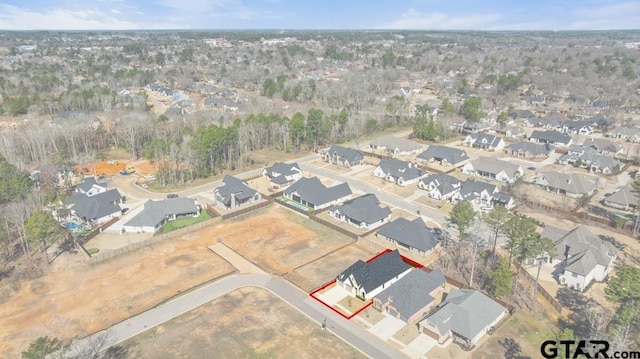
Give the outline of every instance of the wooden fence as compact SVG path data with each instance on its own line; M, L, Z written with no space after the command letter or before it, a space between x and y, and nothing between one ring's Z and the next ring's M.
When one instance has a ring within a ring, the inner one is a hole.
M78 245L83 245L96 236L101 233L102 233L102 231L118 221L121 218L117 217L116 217L111 219L95 229L88 235L82 239L78 240Z
M354 239L358 239L359 236L357 234L350 231L334 223L332 223L324 219L318 217L314 214L311 214L308 218L314 221L332 229L350 238Z
M133 243L127 246L97 254L89 257L88 259L92 262L96 262L117 256L149 245L164 240L179 237L186 233L192 232L220 221L221 217L215 217L202 222L194 224L190 226L178 229L168 233L156 236L140 242ZM86 251L82 245L81 247L81 251Z
M284 200L278 199L280 198L275 198L275 202L278 204L290 209L303 215L309 218L311 213L307 211L297 207L291 204Z
M559 301L555 299L553 295L546 291L541 285L537 284L537 292L544 298L557 310L561 312L563 307ZM518 279L522 273L522 278L528 281L532 286L536 284L535 278L522 267L517 263L514 262L517 271Z
M233 218L252 212L261 208L263 208L272 204L272 202L268 200L266 200L249 206L234 210L234 211L220 215L222 220L227 220Z

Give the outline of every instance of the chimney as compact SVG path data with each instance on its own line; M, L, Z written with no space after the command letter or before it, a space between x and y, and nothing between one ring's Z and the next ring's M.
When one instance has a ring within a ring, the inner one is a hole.
M568 253L570 252L570 247L567 243L565 246L565 250L564 254L565 260L567 260L572 256Z

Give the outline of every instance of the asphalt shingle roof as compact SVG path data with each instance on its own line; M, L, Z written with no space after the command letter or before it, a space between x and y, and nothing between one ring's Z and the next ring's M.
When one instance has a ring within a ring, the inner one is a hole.
M344 183L328 188L323 185L317 177L307 178L303 177L288 188L283 192L288 196L295 192L301 197L301 199L316 206L320 206L327 203L343 198L352 194L352 192L348 184Z
M534 130L529 138L533 139L537 139L541 141L555 143L559 143L568 144L572 141L570 136L555 130L546 131L542 131Z
M539 144L531 142L525 141L521 141L514 143L507 146L507 150L519 152L528 153L534 156L543 155L547 155L554 150L554 146L550 144Z
M414 141L409 140L402 138L391 136L386 136L373 141L370 144L377 147L381 147L383 146L389 149L397 149L402 152L409 152L416 151L422 148L422 145Z
M198 211L196 201L190 198L181 197L183 198L175 198L156 201L149 200L144 205L144 209L125 224L127 226L149 226L154 227L167 217L174 215L178 216L192 214Z
M387 175L391 175L395 178L401 178L405 181L413 180L418 178L424 174L424 171L418 168L409 162L403 161L393 158L392 159L384 160L380 161L379 166L383 172Z
M374 289L379 287L384 283L403 273L411 268L400 256L398 250L394 250L383 254L368 263L361 260L358 261L337 276L338 280L343 281L353 274L356 284L362 288L368 293Z
M232 196L233 194L237 201L244 201L254 196L257 192L257 191L247 186L244 181L241 180L229 175L225 175L223 179L224 185L217 188L216 190L218 194L222 197L222 202L226 205L230 205Z
M337 156L341 161L347 160L352 164L360 161L364 159L364 155L359 151L355 149L351 148L347 148L339 145L332 145L329 149L327 153L331 156Z
M446 281L441 269L439 268L429 273L419 269L415 269L381 292L375 297L385 302L391 298L394 307L403 315L407 317L411 317L430 303L436 300L430 294L433 290L444 285Z
M436 186L441 195L445 195L454 191L461 186L461 181L457 178L450 175L444 174L434 174L420 180L425 186L425 187L432 183Z
M373 194L365 194L363 196L350 200L339 206L334 206L330 211L336 211L357 222L370 224L382 220L391 214L389 207L381 207L378 198Z
M448 163L454 164L454 165L469 159L468 155L465 151L458 149L444 146L436 145L430 145L426 150L416 157L425 160L434 159L438 161L445 159Z
M386 225L377 232L379 234L392 239L403 245L426 252L434 248L438 244L438 239L433 229L427 227L420 217L410 221L401 217L393 221Z

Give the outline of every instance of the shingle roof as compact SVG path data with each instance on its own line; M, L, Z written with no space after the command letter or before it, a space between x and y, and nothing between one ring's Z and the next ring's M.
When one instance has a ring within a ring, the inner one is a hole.
M392 159L384 160L380 161L379 166L383 172L387 175L391 175L395 178L402 178L406 181L416 179L424 175L424 171L418 168L409 162L403 161L393 158Z
M434 159L439 161L443 159L452 164L457 164L464 161L469 159L469 158L465 151L458 149L444 146L436 145L430 145L426 150L416 157L421 159L426 160Z
M432 249L438 244L438 240L434 230L426 226L420 217L410 221L401 217L393 221L386 225L377 232L379 234L392 239L403 245L426 252Z
M554 171L545 171L539 175L548 181L548 186L554 188L566 191L566 192L580 194L586 194L592 191L595 187L595 183L578 174L572 173L562 173Z
M502 205L506 205L510 202L512 201L513 197L510 195L506 193L500 192L498 192L493 195L492 200L495 203Z
M473 339L498 318L507 310L504 307L482 293L478 291L469 289L452 289L448 294L443 303L437 311L427 317L425 321L435 326L441 335L451 331L467 339Z
M534 156L543 155L547 155L554 150L554 146L550 144L539 144L526 141L520 141L507 146L507 150L528 153Z
M237 199L235 200L243 201L248 199L254 196L257 192L257 191L247 186L245 182L241 180L229 175L225 175L223 180L224 185L219 187L214 190L222 197L222 201L226 206L231 204L232 195Z
M99 193L90 197L82 193L78 192L74 193L70 201L74 203L73 209L78 217L88 220L95 220L122 211L121 207L117 204L113 203L120 201L123 197L117 189L112 189L105 192Z
M567 144L571 142L571 137L565 134L555 130L543 131L534 130L529 138L536 139L547 142L560 143Z
M422 179L421 181L426 187L431 183L433 183L441 194L444 195L452 192L458 188L461 184L461 181L457 178L447 174L441 173L443 174L434 174Z
M618 250L609 242L603 240L594 234L583 224L569 231L565 231L561 229L547 225L540 236L549 238L553 241L556 248L557 258L563 260L569 255L566 269L577 274L585 275L592 271L597 264L607 267L610 262L610 258L617 255Z
M371 145L378 147L382 147L383 146L389 149L397 149L402 152L409 152L416 151L422 148L422 145L414 141L409 140L402 138L391 136L387 136L378 139L371 142Z
M348 184L344 183L328 188L323 185L317 177L307 178L303 177L288 188L283 192L288 196L295 192L305 201L314 205L319 206L348 196L352 194L352 192Z
M615 142L600 138L590 138L585 141L583 145L591 147L601 152L608 152L617 153L623 149L623 146L620 144Z
M633 187L631 185L627 185L620 190L605 198L605 202L608 202L621 205L625 207L631 206L635 206L637 203L636 195L633 191Z
M480 193L485 190L491 195L497 191L497 189L495 185L480 181L468 180L462 184L459 192L460 196L465 200L472 200L480 196Z
M82 192L86 192L88 191L95 185L105 188L107 187L105 185L101 183L97 183L96 179L93 177L85 177L83 181L77 188L81 190Z
M502 140L502 138L491 134L481 133L473 133L468 135L476 142L473 143L479 146L486 146L490 148L497 147Z
M338 280L343 281L350 276L353 275L356 283L368 293L372 290L379 287L393 278L403 273L411 268L408 264L403 261L399 254L398 250L394 250L383 254L376 258L372 261L367 263L361 260L358 261L337 276Z
M144 209L125 224L127 226L149 226L154 227L167 217L174 215L178 216L197 213L198 209L195 200L183 197L181 198L175 198L156 201L149 200L144 205Z
M380 293L375 297L385 302L390 298L395 308L402 314L407 317L411 317L430 303L436 299L429 294L435 289L444 285L446 281L441 269L439 268L429 273L418 269L413 270L386 289Z
M515 177L521 173L521 166L505 161L490 157L481 157L477 159L470 162L474 170L477 171L489 173L495 175L503 171L511 178Z
M347 201L342 206L334 206L330 211L336 211L357 222L371 224L387 218L391 213L390 207L381 207L378 198L373 194L364 194L366 195Z
M349 148L344 147L339 145L332 145L327 152L329 154L332 156L337 156L341 161L347 160L351 163L355 163L364 159L364 155L359 151L355 149Z

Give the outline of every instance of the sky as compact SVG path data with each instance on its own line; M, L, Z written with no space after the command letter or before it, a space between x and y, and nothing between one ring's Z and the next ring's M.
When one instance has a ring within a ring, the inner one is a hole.
M601 30L640 29L640 1L617 0L430 0L0 0L0 30L142 30L165 29L390 29L434 30Z

